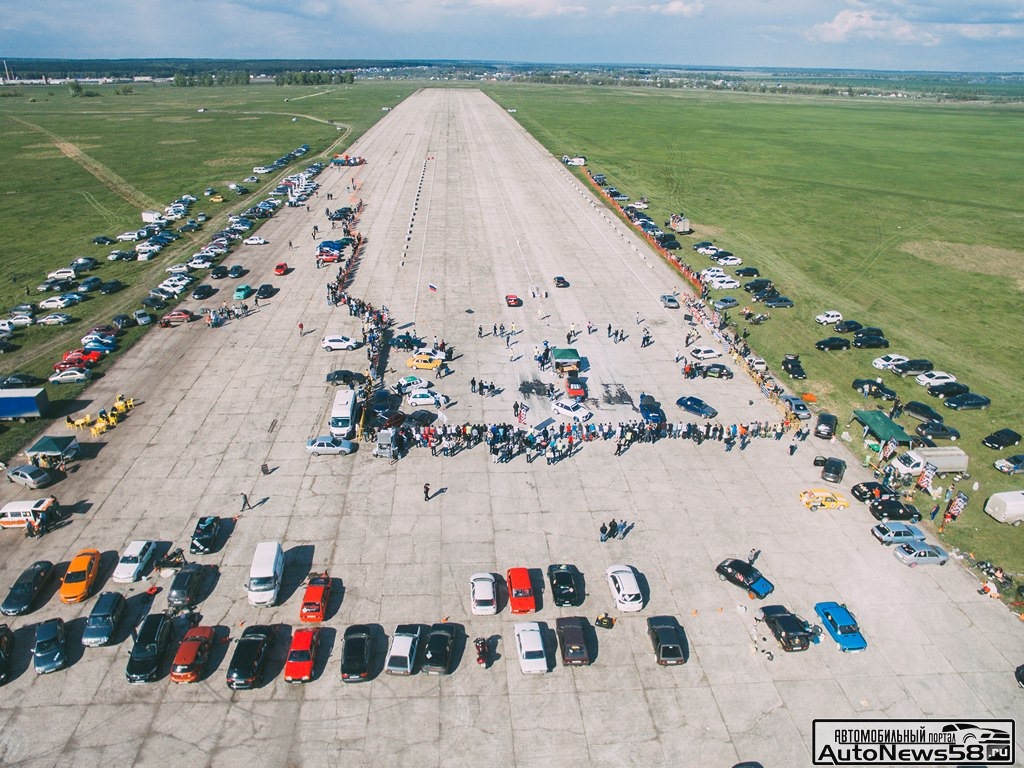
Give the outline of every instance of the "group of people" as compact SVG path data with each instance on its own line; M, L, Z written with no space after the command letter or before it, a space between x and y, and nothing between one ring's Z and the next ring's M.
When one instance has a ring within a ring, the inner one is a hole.
M600 541L603 543L609 540L616 539L622 540L633 527L635 524L624 521L617 521L614 517L610 522L601 524L600 529Z

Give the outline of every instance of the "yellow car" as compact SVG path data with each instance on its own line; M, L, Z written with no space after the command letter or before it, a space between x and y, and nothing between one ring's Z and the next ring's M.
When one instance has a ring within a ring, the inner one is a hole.
M210 201L219 203L224 201L224 199L222 195L216 194L212 195L209 199Z
M98 574L100 565L100 551L93 549L86 549L79 552L72 560L64 576L59 591L60 600L66 604L82 602L87 599L90 595Z
M802 492L800 495L801 502L807 507L812 510L816 510L823 507L827 508L844 509L849 507L849 502L844 496L827 489L811 489Z
M409 358L406 363L409 368L416 369L424 369L433 370L441 366L443 362L440 358L435 357L431 354L421 353Z

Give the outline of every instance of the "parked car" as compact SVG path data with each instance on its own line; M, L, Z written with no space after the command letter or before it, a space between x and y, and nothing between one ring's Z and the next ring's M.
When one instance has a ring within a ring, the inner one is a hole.
M771 605L760 608L754 620L764 623L785 652L797 652L807 650L816 634L809 623L781 605Z
M849 340L841 337L834 336L820 340L814 344L817 350L824 351L848 350L851 344Z
M125 614L126 602L124 595L118 592L109 591L99 595L87 620L81 641L83 646L90 647L97 647L110 644Z
M111 577L112 581L119 583L131 583L139 580L155 554L156 542L151 540L133 540L127 545Z
M74 319L73 317L65 313L52 313L42 317L37 321L37 325L48 326L54 326L70 324Z
M310 682L313 678L317 656L319 651L320 631L319 627L296 629L293 633L290 646L287 653L284 671L284 679L286 683L299 683Z
M877 520L884 522L891 520L918 523L922 517L920 512L914 505L894 499L886 500L879 499L869 503L869 509L873 517Z
M157 678L163 658L168 648L172 635L172 619L168 613L150 613L143 621L135 635L135 640L125 670L126 679L131 683L151 682Z
M384 670L388 674L410 676L414 671L417 653L421 635L421 628L417 625L408 624L397 626L392 638L391 643Z
M720 363L713 363L702 367L700 375L704 378L715 378L728 380L733 378L734 375L731 369L725 365Z
M706 419L716 418L718 412L701 399L693 396L687 396L678 399L675 404L685 411Z
M68 663L66 648L67 635L63 618L51 618L36 624L35 641L33 648L33 667L37 675L51 673L65 668Z
M54 564L46 560L40 560L33 563L24 570L15 581L0 607L0 613L7 616L17 616L29 613L42 591L52 578L54 574Z
M272 297L276 292L276 290L272 284L267 283L260 285L256 292L257 299L267 299Z
M704 360L717 358L722 356L721 352L713 348L707 347L698 347L691 348L690 355L694 360Z
M801 502L812 511L816 511L821 508L842 510L849 507L849 502L843 495L828 489L810 489L801 492L800 497Z
M836 332L841 334L852 333L864 327L859 321L849 319L836 322L833 327Z
M943 422L943 416L926 404L919 401L910 401L904 405L904 411L907 415L924 422L935 422L939 423Z
M952 441L956 441L960 436L959 431L952 427L941 422L933 421L929 421L918 425L914 431L920 436L929 438L933 440L944 439Z
M312 438L306 442L306 449L312 456L329 455L349 455L357 450L357 444L351 441L330 435L323 435Z
M868 481L854 485L851 490L852 494L858 501L867 502L875 500L899 499L899 492L892 488L881 483L873 481Z
M210 626L198 625L189 628L178 647L172 662L170 674L170 681L177 683L189 683L198 682L202 676L216 640L216 632L214 627Z
M556 606L578 606L582 604L585 595L582 586L582 576L576 566L571 564L550 564L547 570L548 576L551 587L552 600Z
M179 323L189 323L199 318L188 309L179 308L171 311L161 319L162 323L178 324Z
M244 630L235 647L226 674L226 685L233 690L243 690L258 687L262 682L266 664L277 639L274 626L258 625L251 625Z
M607 567L605 575L612 597L617 608L622 611L629 612L640 611L643 607L644 603L638 580L634 569L627 565L618 564Z
M832 414L823 412L818 415L814 431L814 435L819 438L826 439L830 439L835 436L838 423L838 418Z
M872 379L855 379L852 383L853 389L863 393L866 387L868 396L888 401L894 401L898 394L890 388Z
M889 347L888 340L880 336L862 336L860 337L855 337L853 343L853 347L861 349L884 349Z
M320 622L326 619L333 587L333 580L328 571L310 574L307 580L300 609L299 620L304 623Z
M929 395L943 399L947 397L968 393L970 391L969 387L959 382L952 381L928 386L927 391Z
M883 545L888 546L913 541L923 542L925 538L924 533L914 525L896 521L876 524L871 530L874 537Z
M927 372L933 370L934 366L932 362L926 359L911 359L901 362L893 363L889 368L892 372L901 377L912 376L917 376Z
M999 450L1005 448L1018 445L1022 437L1020 433L1008 428L1003 428L988 435L982 440L982 444L995 450Z
M235 287L233 294L233 300L245 300L254 292L250 285L244 283Z
M991 404L990 398L973 392L969 392L951 397L947 397L944 401L944 406L958 411L963 410L983 410L988 408Z
M647 631L654 650L656 663L661 666L679 665L686 663L686 654L687 644L683 630L676 618L672 616L655 616L647 619Z
M515 644L522 674L543 674L548 672L548 664L540 625L535 622L515 623L514 628Z
M192 299L197 300L204 300L214 295L215 290L212 286L205 284L201 284L194 289L191 294Z
M799 355L791 354L786 354L783 359L782 363L782 367L785 372L789 374L790 378L798 380L802 380L807 378L806 373L802 365Z
M321 347L327 351L352 350L359 346L359 342L353 338L342 335L329 335L323 337L321 341Z
M740 587L756 598L763 599L774 590L774 585L763 576L757 568L747 561L736 558L727 558L717 565L715 569L721 580L729 582Z
M98 576L101 558L98 549L87 549L80 550L71 561L63 577L59 592L60 601L67 604L82 602L90 596Z
M829 601L817 603L814 607L815 612L821 620L824 628L836 643L840 651L847 652L856 652L863 651L867 645L854 616L843 604Z
M46 487L54 482L55 478L48 470L29 464L14 467L7 472L8 481L22 485L28 488L35 489Z
M471 614L476 615L492 615L497 613L497 587L496 580L493 574L480 572L472 575L470 581L470 598Z
M833 325L843 320L842 314L836 310L828 310L814 317L815 322L822 325Z
M930 564L945 565L949 558L947 552L939 546L928 544L922 541L907 541L896 547L893 553L898 560L911 567Z
M456 625L448 622L441 622L431 625L426 638L422 668L423 673L444 675L448 675L453 659L453 651L456 638Z
M894 364L906 362L909 358L905 356L893 353L889 353L873 360L872 362L872 366L880 370L887 370Z
M1014 475L1024 473L1024 454L1019 454L999 459L994 462L994 467L999 471L1008 475Z
M513 567L508 570L506 576L510 608L512 613L528 613L536 611L536 602L531 578L528 569L523 567Z
M556 622L556 633L561 654L563 666L587 666L592 661L587 642L588 622L584 617L557 617Z
M204 581L205 574L203 566L197 563L188 563L177 572L172 581L168 592L167 603L170 608L177 610L190 610L196 606Z
M837 483L842 482L846 468L846 462L840 458L832 457L826 458L822 467L821 476L824 481Z
M765 300L765 306L772 309L791 308L795 305L791 299L785 296L776 296Z
M588 420L592 417L592 413L584 406L579 402L563 399L553 401L551 408L554 415L561 416L570 419L575 422L584 422Z

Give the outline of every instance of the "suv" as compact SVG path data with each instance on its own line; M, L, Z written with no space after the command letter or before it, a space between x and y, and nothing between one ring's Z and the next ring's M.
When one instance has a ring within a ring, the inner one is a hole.
M172 632L172 621L170 615L163 613L147 615L135 636L135 640L125 672L127 680L132 683L151 682L157 677L162 659L168 647Z
M786 354L783 359L782 366L783 370L789 374L790 378L797 379L807 379L806 374L798 355L792 354Z
M657 664L662 666L686 664L686 640L682 629L675 617L669 616L655 616L647 619L648 634L651 640Z

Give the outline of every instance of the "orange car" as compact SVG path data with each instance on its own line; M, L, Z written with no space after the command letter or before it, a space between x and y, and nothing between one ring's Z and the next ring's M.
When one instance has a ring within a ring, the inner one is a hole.
M325 620L331 592L332 580L327 571L319 574L311 574L308 579L300 611L299 621L306 623L311 622L319 622Z
M537 608L528 569L521 567L515 567L508 570L506 576L510 607L513 614L534 612Z
M100 551L93 549L86 549L79 552L72 560L63 578L59 591L60 600L67 604L82 602L90 596L98 574L100 563Z
M182 640L172 664L170 678L172 682L181 683L189 683L196 682L200 679L208 659L215 640L215 629L211 626L196 626L189 629Z

